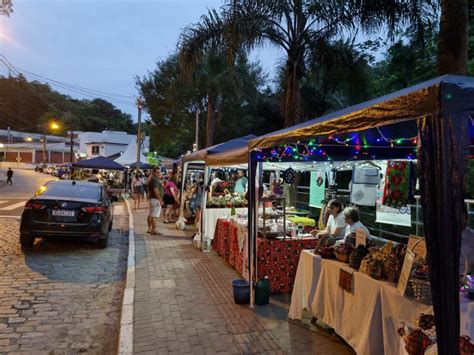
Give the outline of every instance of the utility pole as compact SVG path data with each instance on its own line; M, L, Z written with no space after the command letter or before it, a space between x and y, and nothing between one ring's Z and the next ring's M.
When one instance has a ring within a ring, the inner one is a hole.
M46 164L46 129L43 134L43 164Z
M73 147L74 143L73 138L73 132L74 131L70 130L70 163L73 163L73 155L74 151Z
M142 102L140 98L137 98L138 119L137 132L137 149L136 170L137 172L140 168L140 157L141 149L140 151L141 145L141 116L142 106Z
M199 110L197 107L196 111L195 128L195 140L194 149L192 150L197 151L199 146L199 144L198 146L199 140Z

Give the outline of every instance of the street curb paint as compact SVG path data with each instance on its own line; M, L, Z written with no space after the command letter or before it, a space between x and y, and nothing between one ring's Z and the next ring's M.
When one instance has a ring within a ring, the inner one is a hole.
M135 249L134 226L133 215L128 201L126 198L125 201L129 218L129 245L127 266L126 279L126 285L122 302L122 306L120 324L120 328L118 354L121 355L131 355L133 352L133 323L134 305L135 283Z

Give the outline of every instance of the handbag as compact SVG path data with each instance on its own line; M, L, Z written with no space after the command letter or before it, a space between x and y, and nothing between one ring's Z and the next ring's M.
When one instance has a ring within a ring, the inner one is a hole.
M362 261L369 252L367 248L363 246L359 246L352 252L349 258L349 266L354 269L359 270Z

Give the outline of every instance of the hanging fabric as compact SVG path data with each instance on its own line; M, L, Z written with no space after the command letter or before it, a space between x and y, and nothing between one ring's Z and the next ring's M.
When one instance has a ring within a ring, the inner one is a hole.
M385 185L382 203L384 205L395 208L400 208L412 202L414 198L415 176L414 166L412 162L406 161L388 161L385 177Z

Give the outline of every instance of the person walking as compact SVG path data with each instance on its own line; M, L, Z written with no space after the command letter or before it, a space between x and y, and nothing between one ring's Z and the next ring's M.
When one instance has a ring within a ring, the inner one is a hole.
M173 216L173 212L175 204L179 203L178 196L178 191L176 183L176 174L171 173L167 182L165 186L164 200L165 206L164 219L165 217L164 223L174 223Z
M148 226L148 230L147 232L153 235L160 235L157 230L158 222L161 212L162 206L164 205L163 198L164 194L164 190L163 186L161 182L162 178L161 172L159 168L153 168L151 176L148 182L148 196L150 204L150 210L149 215L147 219Z
M9 167L6 173L7 178L6 183L12 185L12 178L14 174L13 170Z
M140 208L140 204L142 200L143 196L143 181L140 172L137 172L134 178L132 183L133 187L134 205L134 210L136 210Z

